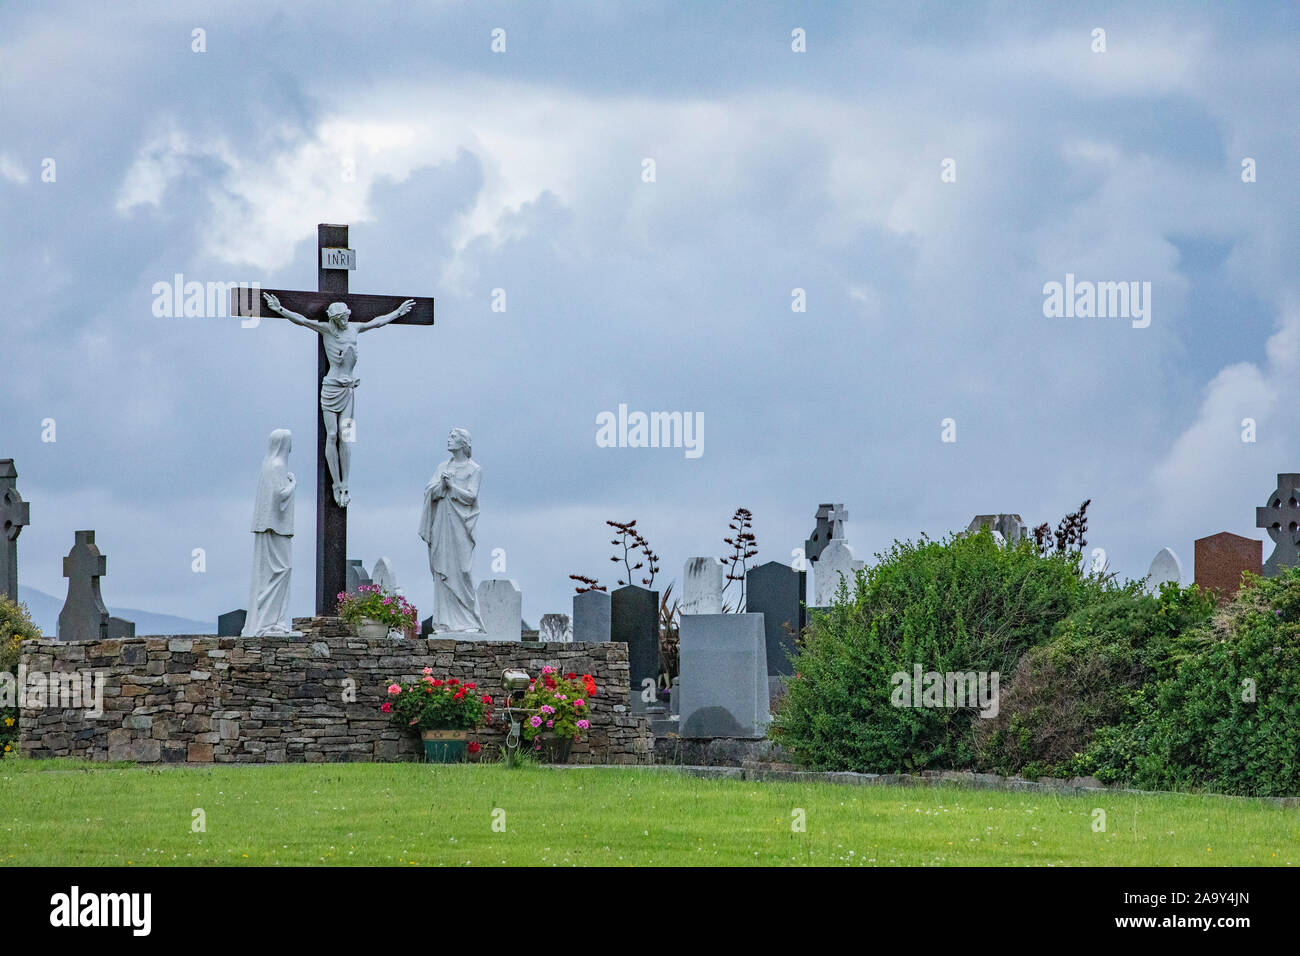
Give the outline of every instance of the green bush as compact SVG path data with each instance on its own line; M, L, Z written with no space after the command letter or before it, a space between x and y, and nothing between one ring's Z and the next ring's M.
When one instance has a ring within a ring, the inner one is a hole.
M1069 774L1099 728L1120 722L1134 695L1149 682L1171 671L1170 648L1180 635L1207 622L1214 609L1214 599L1193 586L1184 589L1170 583L1163 586L1158 597L1145 594L1135 582L1070 615L1058 625L1049 644L1030 649L1019 662L1011 679L1002 685L999 712L995 718L974 721L978 767L995 772L1061 776Z
M21 653L21 641L38 638L42 637L39 629L31 620L26 605L0 596L0 671L16 676ZM0 706L0 755L14 752L18 735L18 712L16 708Z
M772 725L772 736L810 768L886 772L972 766L974 759L973 708L895 707L891 702L893 674L911 674L915 663L926 671L1010 673L1027 649L1047 642L1057 622L1113 590L1097 578L1078 572L1079 554L1038 555L1032 541L1000 548L986 529L977 535L953 537L941 542L897 543L875 566L860 572L852 596L843 584L829 612L815 615L796 650L795 671Z
M1171 643L1168 673L1135 694L1121 723L1098 731L1089 750L1075 763L1105 782L1128 782L1141 789L1202 790L1253 796L1296 795L1300 790L1300 569L1291 568L1270 579L1254 579L1204 627L1196 629Z

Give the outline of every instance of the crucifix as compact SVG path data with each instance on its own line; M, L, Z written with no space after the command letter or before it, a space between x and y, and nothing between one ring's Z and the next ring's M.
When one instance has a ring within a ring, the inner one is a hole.
M248 290L231 289L230 315L252 317L277 315L318 334L319 413L317 439L316 615L333 615L339 593L346 590L346 509L350 500L349 487L350 444L355 438L354 402L359 379L353 373L357 360L357 335L388 324L434 325L434 298L348 294L348 270L355 268L355 253L348 248L348 225L319 224L318 229L318 292L260 290L260 296L249 297Z
M0 529L3 533L0 537L0 597L6 596L14 602L18 602L17 579L17 549L16 540L24 527L30 523L30 506L22 498L16 488L17 472L12 459L0 459Z

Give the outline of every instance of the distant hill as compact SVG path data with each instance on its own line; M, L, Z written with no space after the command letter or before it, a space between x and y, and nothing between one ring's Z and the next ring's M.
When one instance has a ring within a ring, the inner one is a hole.
M119 607L108 607L112 615L136 623L136 635L165 635L200 634L215 635L217 631L215 622L203 622L165 614L159 614L139 609ZM54 637L57 633L57 620L65 600L47 594L37 589L19 586L19 600L26 604L33 620L45 636Z

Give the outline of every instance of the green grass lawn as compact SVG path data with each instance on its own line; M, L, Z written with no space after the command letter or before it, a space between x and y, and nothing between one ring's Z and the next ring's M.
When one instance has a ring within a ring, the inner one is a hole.
M1300 862L1300 811L1252 800L1192 795L1110 795L1056 796L943 788L865 787L698 779L662 770L507 768L499 765L335 764L160 769L13 759L0 762L0 865L53 865L622 865L1295 865ZM1093 832L1094 809L1106 811L1106 832ZM205 815L206 832L192 832L196 809ZM793 832L796 810L804 813L806 832Z

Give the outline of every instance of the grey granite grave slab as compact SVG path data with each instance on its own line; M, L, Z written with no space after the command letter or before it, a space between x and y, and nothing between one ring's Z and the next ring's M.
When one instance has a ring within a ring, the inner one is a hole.
M689 738L710 737L762 738L769 721L769 667L766 655L766 637L763 615L755 613L691 615L682 618L680 633L680 736Z
M586 591L574 595L572 600L573 610L573 641L578 642L603 642L611 640L611 595L606 591Z

